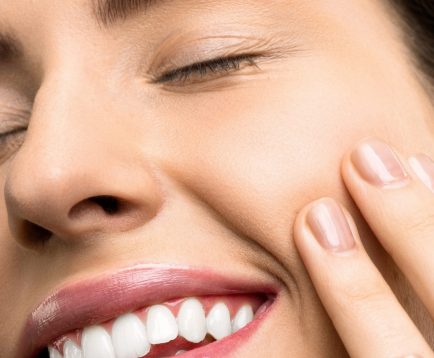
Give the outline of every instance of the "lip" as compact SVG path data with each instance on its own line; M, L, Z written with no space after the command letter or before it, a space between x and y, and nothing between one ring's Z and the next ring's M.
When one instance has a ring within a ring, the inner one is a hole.
M19 346L21 348L18 356L34 358L40 351L56 338L71 331L106 321L129 311L133 311L143 307L181 297L212 295L224 295L250 293L263 293L276 296L281 289L280 285L276 282L264 282L248 280L244 278L220 273L211 269L180 266L141 264L136 265L108 273L101 273L95 277L86 279L59 287L36 307L29 315L22 333ZM238 340L243 336L247 337L252 329L246 329L245 333L239 331Z

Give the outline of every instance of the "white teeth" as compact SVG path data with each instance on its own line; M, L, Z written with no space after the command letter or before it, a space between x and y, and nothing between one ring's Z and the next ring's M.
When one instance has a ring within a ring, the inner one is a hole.
M178 334L178 328L176 320L174 316L170 310L166 306L162 305L154 305L148 310L147 315L146 324L149 342L152 344L157 344L166 343L176 338Z
M208 333L214 337L217 340L224 338L232 333L231 328L231 321L229 309L227 307L224 303L216 303L209 312L206 320Z
M49 350L49 354L50 358L63 358L61 354L54 348L50 347Z
M146 313L145 323L134 313L128 313L120 316L113 321L110 335L102 325L96 325L84 328L81 334L81 347L71 338L66 337L63 346L63 355L53 346L48 346L49 358L131 358L144 357L151 351L152 345L168 343L180 336L193 343L201 343L206 337L208 333L217 341L228 336L244 327L254 319L254 313L251 305L247 304L241 306L232 321L230 311L225 303L219 302L212 307L206 317L204 307L198 298L187 298L181 304L176 318L167 306L160 304L149 307ZM174 355L179 355L187 351L180 350Z
M81 342L83 351L84 358L115 358L114 350L110 336L105 329L99 326L92 326L84 329Z
M179 335L183 337L187 340L194 343L198 343L202 341L205 337L207 333L205 313L201 303L196 298L191 298L184 301L181 306L177 318L179 333Z
M130 313L119 317L114 322L112 330L112 337L114 349L116 353L116 358L135 358L144 356L151 350L151 346L147 338L145 326L139 318L134 314Z
M234 333L245 326L253 320L254 316L253 310L251 306L247 304L241 307L238 311L232 322L232 333Z
M71 340L67 340L64 345L63 348L64 358L83 358L83 354L82 351L79 346L78 346L73 342Z

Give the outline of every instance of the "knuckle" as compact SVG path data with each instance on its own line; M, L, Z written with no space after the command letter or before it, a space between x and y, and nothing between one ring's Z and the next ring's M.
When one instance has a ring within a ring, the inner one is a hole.
M371 288L366 290L356 289L352 289L347 291L346 296L346 303L350 305L363 306L369 305L370 306L375 305L378 303L382 302L386 299L386 295L384 291L379 289L373 289Z
M417 213L416 215L412 216L410 220L406 223L407 231L412 234L419 236L424 236L430 233L434 233L434 213Z
M391 232L397 232L397 230L404 235L409 233L415 235L422 235L424 236L428 233L434 232L434 198L421 198L417 196L412 196L410 199L395 203L393 206L381 213L381 215L389 223Z
M377 278L371 277L366 277L360 278L351 282L347 282L339 285L338 289L335 288L335 299L342 308L346 310L357 310L366 308L371 309L378 307L382 307L387 300L390 299L390 294L383 284L381 284Z

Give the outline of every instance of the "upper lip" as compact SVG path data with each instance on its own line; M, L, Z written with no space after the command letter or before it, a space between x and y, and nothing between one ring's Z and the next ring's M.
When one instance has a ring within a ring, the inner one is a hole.
M21 347L19 357L33 357L56 338L71 331L106 321L129 311L133 311L143 307L181 297L211 295L224 295L242 293L263 293L277 295L280 285L274 282L254 282L232 275L228 276L210 269L164 265L137 264L131 267L124 268L112 273L106 273L58 288L44 300L32 311L27 320L21 336L19 347Z

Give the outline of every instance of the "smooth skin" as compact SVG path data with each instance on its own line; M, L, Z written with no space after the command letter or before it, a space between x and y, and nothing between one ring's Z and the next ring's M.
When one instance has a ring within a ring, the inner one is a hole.
M278 282L283 288L273 312L253 337L234 354L238 357L329 357L364 356L362 349L376 349L380 357L427 353L434 344L434 325L430 312L429 265L419 265L433 248L420 232L429 233L432 216L431 194L418 183L387 193L369 188L351 172L346 159L341 176L341 160L361 138L375 136L394 146L404 158L421 151L434 158L434 107L428 87L411 59L394 11L385 0L244 0L172 0L105 27L95 18L91 0L0 0L0 33L16 42L19 55L0 57L0 175L0 349L2 358L16 358L19 336L32 309L59 286L136 263L178 264L215 269L231 276L235 272L251 280ZM369 258L363 251L355 230L357 247L344 257L321 250L312 237L301 233L295 222L308 204L323 197L330 197L342 204L353 218ZM154 79L193 62L246 53L260 54L254 67L246 60L228 72L210 72L158 83ZM371 304L372 285L387 291L380 307ZM407 338L395 343L389 329L398 322ZM421 240L425 246L404 247L409 237ZM117 209L100 197L116 199ZM394 193L407 193L406 198L392 199ZM384 282L388 284L400 304L396 302ZM416 324L412 328L406 313ZM385 352L395 346L397 352Z

